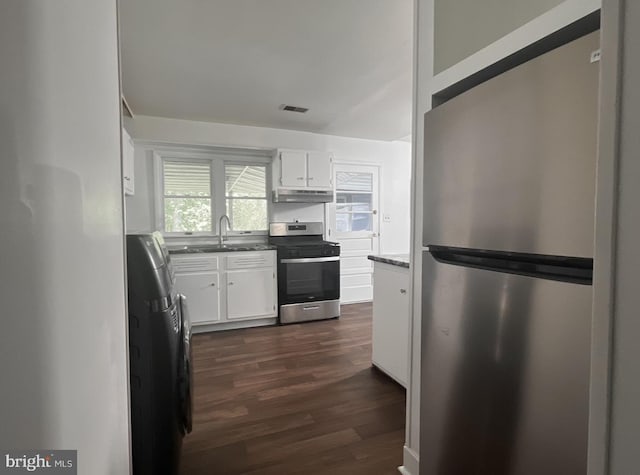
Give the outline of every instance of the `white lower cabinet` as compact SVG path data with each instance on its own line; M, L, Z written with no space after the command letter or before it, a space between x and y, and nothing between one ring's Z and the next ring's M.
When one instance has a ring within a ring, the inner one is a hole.
M176 291L186 296L191 323L195 325L203 323L214 323L220 320L220 276L219 272L212 272L208 273L176 274Z
M262 324L274 323L277 316L277 296L276 251L243 251L237 252L194 254L175 254L171 257L176 273L176 291L186 296L191 321L195 331L204 331L233 328L237 328L237 324L248 321L244 326L252 326L251 321L260 320Z
M274 315L276 308L276 286L274 270L269 268L264 269L246 270L231 270L226 273L227 281L227 319L237 319L267 316Z
M381 370L406 387L408 376L408 367L409 355L408 351L410 314L409 297L409 269L384 263L374 262L373 283L373 325L372 348L372 363Z

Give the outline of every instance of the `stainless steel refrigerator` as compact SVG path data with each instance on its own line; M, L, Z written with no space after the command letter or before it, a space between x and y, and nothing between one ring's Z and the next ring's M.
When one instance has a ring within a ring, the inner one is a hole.
M420 466L422 475L586 475L588 409L598 87L599 66L590 56L600 45L597 31L491 79L425 114L423 266L423 308L421 378Z

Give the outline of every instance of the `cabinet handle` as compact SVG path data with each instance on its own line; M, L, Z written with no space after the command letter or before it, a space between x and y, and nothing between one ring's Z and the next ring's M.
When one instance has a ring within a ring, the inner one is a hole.
M230 286L235 284L232 282L228 282L229 287Z
M297 177L297 180L305 180L305 178L303 177Z
M406 289L402 289L401 287L400 292L402 294L406 294L407 292L407 290Z
M313 178L315 177L309 177L308 180L310 180L310 181L315 179Z
M217 285L215 283L211 283L210 285L211 287L215 287Z

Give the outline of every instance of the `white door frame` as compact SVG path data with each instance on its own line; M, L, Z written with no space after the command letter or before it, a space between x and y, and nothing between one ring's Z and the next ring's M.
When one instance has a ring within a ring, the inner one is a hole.
M325 205L325 233L327 240L339 241L347 239L372 239L370 254L378 254L380 247L380 230L381 174L381 167L380 163L362 162L346 162L336 161L332 170L334 186L334 201ZM337 185L336 172L342 171L365 172L369 169L374 175L372 207L375 211L372 218L372 231L365 231L348 233L348 237L343 234L338 234L335 230L336 189ZM352 295L347 295L341 283L341 298L344 303L352 303L370 301L372 296L372 277L373 269L371 265L366 271L356 272L347 270L341 265L341 280L346 276L360 276L363 282L356 293L355 289ZM342 258L351 257L348 252L342 248L341 252Z

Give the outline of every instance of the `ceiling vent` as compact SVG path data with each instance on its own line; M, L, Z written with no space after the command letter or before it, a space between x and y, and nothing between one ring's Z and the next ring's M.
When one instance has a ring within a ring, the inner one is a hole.
M295 112L301 113L305 113L309 110L308 108L300 107L289 105L284 105L284 104L280 106L280 110Z

